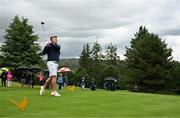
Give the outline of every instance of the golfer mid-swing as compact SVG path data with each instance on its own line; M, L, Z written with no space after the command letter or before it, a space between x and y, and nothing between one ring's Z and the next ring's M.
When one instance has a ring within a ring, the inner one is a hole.
M60 45L57 44L58 41L57 36L52 36L51 35L50 40L52 42L47 44L42 52L43 55L47 54L47 65L49 72L49 77L46 81L44 86L41 87L40 91L40 95L43 95L43 91L44 92L46 87L51 84L52 86L52 90L51 95L54 96L61 96L56 90L56 85L57 75L58 65L60 53Z

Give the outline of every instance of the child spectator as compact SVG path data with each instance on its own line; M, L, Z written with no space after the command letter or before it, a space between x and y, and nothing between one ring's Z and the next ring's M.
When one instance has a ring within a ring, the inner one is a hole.
M12 80L13 76L11 72L12 71L8 71L7 78L8 83L8 87L11 87L12 85Z

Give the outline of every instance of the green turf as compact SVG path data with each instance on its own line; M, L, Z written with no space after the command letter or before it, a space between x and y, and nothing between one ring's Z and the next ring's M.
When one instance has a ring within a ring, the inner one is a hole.
M39 96L39 89L37 88L34 89L30 88L12 87L14 88L4 88L0 87L0 118L5 117L19 118L23 117L24 118L28 117L28 118L32 117L41 118L53 118L57 117L62 118L66 117L67 118L108 118L131 117L144 118L148 117L157 118L171 117L180 118L180 96L172 95L149 94L147 93L134 93L126 91L117 91L111 92L113 91L98 90L94 92L87 89L83 91L78 88L73 93L65 89L61 90L62 97L54 97L50 96L50 90L46 91L45 96ZM27 97L28 101L28 105L25 111L21 111L15 107L15 105L11 103L11 99L17 100L19 102L24 98L22 97Z

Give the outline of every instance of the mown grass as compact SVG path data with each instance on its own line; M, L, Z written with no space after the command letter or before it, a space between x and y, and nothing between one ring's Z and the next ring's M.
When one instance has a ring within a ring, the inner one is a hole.
M151 94L147 93L134 93L126 91L107 91L98 89L98 90L93 92L88 89L82 90L78 87L73 93L64 88L59 92L63 95L60 97L54 97L50 96L50 90L47 90L44 96L39 96L39 88L27 88L18 86L10 88L6 88L0 87L0 117L13 118L21 118L19 117L28 118L32 117L39 118L52 118L56 117L63 118L67 117L70 118L108 118L131 117L138 117L144 118L148 117L157 118L169 117L180 118L180 96L172 95ZM24 111L19 110L15 105L11 103L11 100L15 100L19 102L25 97L27 97L28 103L26 110Z

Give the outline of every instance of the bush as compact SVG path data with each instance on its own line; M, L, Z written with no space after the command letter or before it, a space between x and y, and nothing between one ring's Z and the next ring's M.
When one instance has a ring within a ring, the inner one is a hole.
M90 86L89 85L89 83L88 85L90 78L88 74L86 69L81 67L79 67L76 71L73 78L74 80L75 85L79 86L80 84L81 78L84 77L85 77L86 81L86 85Z

